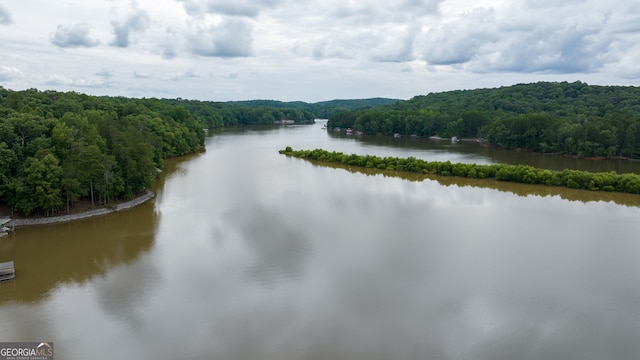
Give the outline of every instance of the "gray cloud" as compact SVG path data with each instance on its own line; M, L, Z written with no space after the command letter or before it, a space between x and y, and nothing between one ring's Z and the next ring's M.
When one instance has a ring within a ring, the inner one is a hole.
M110 71L106 69L104 69L94 74L97 75L95 76L101 77L106 79L109 78L113 77L113 73Z
M149 26L150 22L150 18L146 11L142 10L138 10L137 12L128 17L126 21L120 22L113 21L111 23L115 37L111 44L111 45L123 48L129 47L130 41L130 34L136 32L144 32Z
M312 51L313 58L317 60L321 60L327 58L336 58L343 59L350 58L354 56L354 50L347 47L339 41L335 41L335 39L325 39L314 44Z
M12 16L9 10L1 4L0 5L0 25L7 25L12 23Z
M387 62L407 62L415 59L414 48L414 44L417 34L422 30L416 26L412 26L407 29L405 29L403 34L391 34L386 38L378 42L378 46L372 51L372 59L376 61Z
M497 18L493 41L483 45L483 54L476 67L484 71L546 72L559 73L593 72L602 67L609 51L612 38L606 34L610 15L603 11L587 11L587 5L583 5L585 12L576 11L576 6L568 6L566 2L556 6L540 8L541 3L536 3L528 7L514 8L503 18Z
M248 21L237 18L230 18L222 21L221 23L204 28L189 36L188 40L190 49L194 54L202 56L219 57L227 58L234 57L246 57L252 55L252 26Z
M224 15L235 16L255 17L264 9L273 7L281 1L279 0L178 0L183 3L183 5L187 13L193 16L200 16L206 13L215 13Z
M34 12L31 2L0 1L0 29L15 30L0 32L0 78L10 79L12 86L24 88L51 85L58 89L103 83L110 84L111 89L102 88L99 92L151 96L202 96L203 78L192 78L185 70L198 74L216 73L216 96L226 99L279 96L287 99L326 100L334 96L348 97L369 95L407 98L420 93L466 87L505 86L513 82L582 80L589 83L637 85L640 77L640 3L636 0L620 0L613 3L594 0L534 0L465 2L458 0L310 0L306 1L274 0L158 0L152 3L126 0L76 3L72 11L62 11L52 3L41 2L39 11ZM264 83L299 84L298 77L314 78L319 85L315 88L292 86L275 90ZM171 73L180 81L180 88L163 87ZM66 47L83 47L81 55L59 50ZM132 78L133 70L154 76ZM96 72L106 68L113 72L110 78ZM222 76L235 72L244 76L233 79ZM247 57L238 62L225 60L235 57ZM332 86L341 80L345 86ZM247 76L258 69L259 75Z
M171 59L175 58L178 54L177 45L180 41L181 37L177 32L169 28L167 28L164 32L161 40L158 45L158 49L161 56L165 59Z
M476 73L499 72L520 72L527 73L538 72L563 73L592 72L604 65L609 46L603 33L606 27L608 16L601 14L588 16L572 14L573 8L554 8L554 12L546 8L515 6L500 14L492 9L475 9L461 16L458 21L453 21L430 29L422 38L422 58L430 65L464 65L466 69Z
M571 73L582 72L593 72L603 65L603 55L607 50L607 44L599 44L595 39L592 32L569 28L551 32L544 36L525 36L507 41L494 59L484 60L483 66L489 71L543 72ZM499 49L503 44L498 44Z
M79 24L64 26L66 25L58 25L57 29L51 40L54 45L65 48L68 47L92 47L99 44L99 40L90 38L90 25L85 23L79 23Z
M450 28L442 29L429 31L426 36L428 39L425 50L422 57L430 64L435 65L449 65L465 63L471 60L475 57L482 42L479 36L473 34L461 35L456 35L460 29Z

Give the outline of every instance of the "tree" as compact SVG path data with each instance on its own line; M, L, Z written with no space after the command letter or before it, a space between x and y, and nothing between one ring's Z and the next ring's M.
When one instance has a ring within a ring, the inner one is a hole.
M62 173L62 169L59 164L59 160L53 154L49 153L41 159L31 157L27 159L22 175L23 181L17 192L17 209L28 215L35 210L39 210L43 211L48 215L53 213L62 206L61 189L60 185Z

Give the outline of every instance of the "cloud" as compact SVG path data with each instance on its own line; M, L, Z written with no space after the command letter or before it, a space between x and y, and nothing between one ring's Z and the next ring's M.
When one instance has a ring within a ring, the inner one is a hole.
M171 59L175 58L178 54L177 47L178 42L179 44L180 35L175 31L171 29L166 29L163 35L161 40L158 45L158 48L163 59Z
M501 72L517 72L528 73L539 72L562 73L593 72L603 66L610 46L603 35L607 22L607 15L602 13L595 15L573 14L576 8L559 6L550 11L549 7L541 8L539 3L529 6L513 6L499 9L491 8L478 8L448 17L449 21L443 21L437 26L431 28L421 36L421 49L422 59L430 65L463 65L466 70L478 73Z
M206 13L213 13L222 15L235 16L255 17L264 9L273 7L281 1L278 0L178 0L182 2L186 12L190 15L195 16L201 16Z
M228 18L215 25L211 25L200 30L188 37L189 47L192 52L197 55L211 57L221 57L225 58L238 57L247 57L252 55L252 26L248 21L238 18Z
M403 9L407 9L414 12L416 11L419 13L432 13L434 14L438 12L440 3L444 2L446 0L405 0L401 2L401 6Z
M515 82L580 80L588 83L637 85L640 78L640 3L636 0L620 0L613 3L594 0L485 0L478 2L458 0L309 0L304 2L287 0L121 0L73 2L56 6L51 2L39 2L39 11L34 12L32 2L0 2L0 45L0 76L21 87L46 86L48 81L59 89L100 81L113 86L95 91L103 94L201 96L206 73L216 72L216 92L209 95L227 99L277 97L281 99L327 100L335 96L345 97L382 96L405 98L421 93L461 88L501 86ZM319 85L312 89L298 84L301 77L315 80ZM180 87L161 87L178 78ZM83 47L81 52L59 51L69 47ZM111 77L98 75L102 68L113 72ZM186 70L201 74L200 78L189 77ZM48 74L58 74L66 78L49 79ZM287 84L275 90L269 83ZM223 74L240 74L235 80Z
M354 50L344 46L344 44L340 41L336 41L336 39L331 38L322 40L315 43L312 50L312 55L314 59L319 60L329 58L333 58L344 59L353 57L355 54Z
M315 6L317 9L310 14L327 13L329 21L334 23L339 22L344 25L345 23L367 27L374 28L381 24L393 23L406 25L409 24L415 24L422 17L428 15L436 15L439 11L439 6L445 0L402 0L380 1L336 0L325 0Z
M371 54L374 61L389 62L406 62L415 59L414 48L414 43L417 35L420 31L420 28L416 26L410 26L409 28L396 32L390 32L383 38L379 41L377 46L372 50Z
M460 15L450 15L452 21L442 21L433 25L424 33L420 35L420 43L422 50L422 57L429 65L450 65L466 63L475 58L482 46L495 40L497 31L492 25L495 21L495 14L492 9L477 8Z
M576 12L576 7L561 6L540 8L537 2L534 6L517 9L513 7L506 15L510 19L502 18L497 19L496 33L491 42L484 44L480 61L472 67L486 71L544 72L561 73L593 72L602 67L606 56L610 49L610 37L605 34L609 17L608 13L599 11L589 12ZM533 19L544 19L539 22Z
M0 25L5 25L12 24L12 16L9 10L1 4L0 5Z
M169 74L169 76L162 79L165 80L178 81L187 79L198 78L202 77L201 75L189 70L190 71L178 72L173 74Z
M120 22L112 21L111 23L115 37L111 44L114 46L124 48L128 47L130 43L130 34L135 32L140 33L145 31L149 26L150 22L150 18L146 11L142 10L138 10L137 12L129 16L126 21Z
M148 79L152 77L152 75L151 73L136 71L134 71L133 76L138 79Z
M95 74L96 76L101 77L106 79L109 78L113 77L113 73L111 71L104 69Z
M595 71L603 65L603 54L607 52L608 45L598 43L595 32L568 27L542 35L532 34L493 44L497 50L493 56L488 56L480 61L478 68L487 71L543 72L571 73Z
M48 76L45 82L47 85L54 86L62 86L88 88L94 88L109 87L114 85L108 81L110 76L106 76L99 74L94 75L86 77L81 77L73 78L62 75L57 74L53 74Z
M23 72L19 69L14 67L4 66L0 66L0 81L6 81L15 79L23 77Z
M57 29L51 41L54 45L64 48L69 47L93 47L99 44L98 39L90 39L90 25L86 23L77 23L79 24L64 26L66 25L58 25Z

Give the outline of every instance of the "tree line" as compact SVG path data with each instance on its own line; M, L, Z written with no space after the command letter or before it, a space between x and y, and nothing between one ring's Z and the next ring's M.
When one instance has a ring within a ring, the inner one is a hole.
M399 134L404 135L479 138L494 146L522 149L539 152L565 154L583 157L640 157L640 88L629 86L593 86L581 82L567 83L540 82L489 89L463 90L429 94L391 105L376 107L371 109L336 113L329 118L328 127L350 128L371 135L381 134L386 135Z
M97 97L70 92L40 91L33 89L22 91L11 91L0 87L0 202L9 206L14 212L26 215L49 215L69 210L81 199L89 199L94 206L107 205L116 199L131 198L148 188L165 158L192 153L199 150L204 145L204 134L201 123L183 106L174 106L156 99L131 99L119 97Z
M162 100L170 104L184 106L199 121L207 128L218 128L241 125L272 125L275 121L286 120L293 120L299 124L310 124L317 118L328 118L337 113L344 111L368 109L379 106L397 103L400 100L381 98L372 99L342 100L335 100L312 103L298 101L290 102L284 102L272 100L257 100L222 102L176 99L170 99Z
M397 171L468 178L489 179L518 183L565 187L575 189L640 194L640 175L630 173L620 174L613 172L600 172L596 173L584 171L567 169L560 171L554 171L523 165L495 164L488 165L429 161L414 158L382 157L370 155L345 154L341 152L331 152L323 149L305 150L294 150L289 146L279 152L286 155L310 160L389 171Z
M337 100L312 104L301 102L285 102L266 100L258 100L239 102L218 102L181 99L136 98L95 96L72 92L42 91L35 89L13 91L0 87L0 205L5 204L14 212L26 215L52 215L62 211L69 211L81 199L88 199L93 206L107 205L117 199L128 199L148 188L165 158L197 152L204 144L204 128L219 128L242 125L271 125L280 120L293 120L297 123L311 123L320 115L330 115L338 111L369 108L373 106L397 102L389 99Z

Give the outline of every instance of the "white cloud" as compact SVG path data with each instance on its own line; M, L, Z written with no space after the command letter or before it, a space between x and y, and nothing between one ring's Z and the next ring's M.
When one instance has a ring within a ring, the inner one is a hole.
M54 45L65 48L68 47L92 47L99 44L99 40L90 38L90 34L91 26L86 23L79 23L74 25L58 25L56 31L53 35L51 41Z
M19 69L15 67L5 66L0 66L0 81L6 81L15 79L20 78L24 76L23 72Z
M47 77L46 84L54 87L63 86L86 88L103 87L108 87L112 85L108 80L109 76L97 75L93 75L85 77L72 78L62 75L56 74L52 74Z
M434 91L504 85L533 81L584 81L588 83L640 85L640 3L634 0L622 0L610 3L593 0L476 0L312 0L301 2L285 0L111 0L104 2L69 0L59 3L36 0L11 1L10 10L0 5L0 21L7 31L1 32L0 73L5 86L66 89L117 95L209 98L215 100L266 98L313 101L335 98L381 96L405 98ZM201 74L219 74L212 78Z

